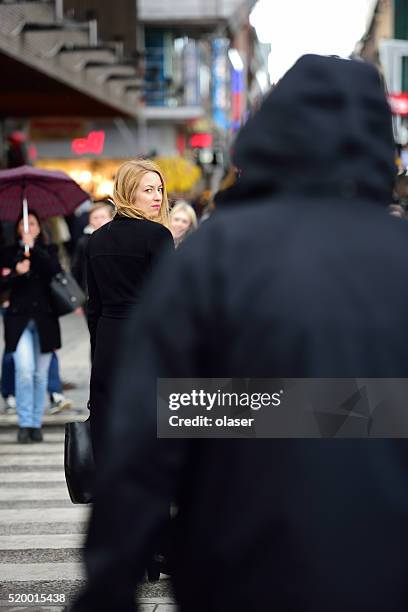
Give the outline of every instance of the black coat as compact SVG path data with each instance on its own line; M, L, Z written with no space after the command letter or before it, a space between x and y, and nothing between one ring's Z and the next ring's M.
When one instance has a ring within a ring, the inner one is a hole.
M53 276L61 269L59 264L57 247L53 245L45 245L38 239L30 253L31 269L26 275L17 275L15 268L16 264L24 258L24 250L22 246L18 245L6 248L3 254L3 267L11 269L11 273L1 278L1 287L10 291L9 304L4 318L5 340L5 352L14 352L16 348L21 335L30 319L36 322L40 338L41 352L48 353L61 347L61 338L59 321L52 308L50 296L49 284Z
M405 612L408 607L407 565L408 537L408 440L358 439L156 440L156 378L208 377L408 377L408 224L389 216L386 209L391 197L394 155L390 112L375 69L361 62L311 56L301 59L277 86L238 137L234 159L243 172L231 203L242 207L210 220L179 249L172 261L164 262L146 295L143 311L129 330L109 426L110 437L100 485L96 495L86 554L89 577L88 588L74 611L133 610L132 591L134 580L141 581L145 565L172 498L178 505L172 556L175 591L182 612L258 612L262 610L293 612Z
M86 254L88 243L90 238L90 234L83 234L78 240L76 244L74 253L72 259L71 266L71 270L72 274L86 296L88 294L87 281L87 263Z
M174 248L171 232L162 225L151 221L133 219L118 216L95 232L89 238L87 251L88 306L88 323L91 339L92 369L90 391L91 421L94 441L96 445L101 443L104 413L108 404L120 350L123 345L122 330L124 325L135 307L139 304L146 280L151 273L158 257L165 247Z

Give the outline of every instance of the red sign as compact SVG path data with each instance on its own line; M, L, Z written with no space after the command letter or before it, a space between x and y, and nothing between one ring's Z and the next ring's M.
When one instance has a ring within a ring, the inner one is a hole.
M87 137L83 138L77 138L72 141L71 146L72 150L76 155L93 154L99 155L103 153L104 147L105 136L105 132L101 130L102 131L93 131L89 133Z
M404 116L408 116L408 93L400 93L398 94L389 94L388 98L391 108L392 113L397 115Z
M207 133L198 133L193 135L192 135L190 139L190 144L192 148L208 148L212 146L212 135Z

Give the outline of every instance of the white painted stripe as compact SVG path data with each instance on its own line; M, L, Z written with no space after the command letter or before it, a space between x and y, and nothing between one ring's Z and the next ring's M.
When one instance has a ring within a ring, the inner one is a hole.
M63 425L67 422L85 421L90 412L85 412L81 413L73 412L66 410L59 414L51 415L45 415L42 422L44 426L48 424L53 425ZM18 419L16 415L5 415L4 413L0 415L0 425L18 425Z
M6 472L0 473L0 484L30 482L34 483L43 482L65 482L65 475L62 469L57 471L47 471L39 472L35 471L21 472Z
M49 612L65 612L67 606L61 605L49 604L47 603L46 607L43 606L40 608L33 607L33 604L27 604L27 607L21 607L21 604L19 604L15 607L6 600L0 600L0 610L4 610L6 608L5 612L35 612L39 610ZM140 612L151 612L151 610L141 608ZM156 612L162 612L157 609Z
M170 604L174 604L174 600L168 597L147 597L142 598L137 598L138 603L146 604L161 605Z
M39 549L53 549L76 548L81 548L83 547L86 536L85 534L55 534L51 535L16 535L0 536L0 550L16 550Z
M25 445L19 444L14 444L0 445L0 456L9 455L13 455L40 454L59 453L63 453L64 445L61 441L61 443L34 443Z
M54 432L48 430L44 432L44 438L43 447L49 443L64 442L64 434L60 433ZM0 445L10 443L16 443L17 435L16 431L10 432L0 432Z
M18 581L19 582L47 581L76 580L84 579L86 575L81 563L66 562L68 563L49 563L27 564L0 564L0 574L2 583Z
M89 506L74 506L73 504L72 508L55 508L49 507L45 508L23 509L0 509L0 524L45 523L50 523L67 522L71 523L87 521L89 514Z
M61 485L50 488L45 487L9 488L4 487L0 489L0 501L6 501L10 502L15 501L29 501L33 500L37 501L68 500L69 498L67 488L62 482Z
M25 455L4 455L0 456L0 466L42 466L46 465L62 467L63 465L63 453L54 453L47 455L37 455L33 454Z

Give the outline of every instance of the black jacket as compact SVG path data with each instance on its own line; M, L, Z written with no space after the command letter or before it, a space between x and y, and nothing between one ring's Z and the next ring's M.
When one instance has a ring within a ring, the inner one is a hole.
M126 218L117 215L114 219L92 234L88 242L87 255L87 271L89 296L88 303L88 322L91 338L91 347L95 346L97 326L99 319L102 315L115 319L122 319L128 317L135 305L139 303L146 280L149 276L160 252L167 246L175 248L170 231L162 225L151 221Z
M51 352L61 347L61 337L58 319L52 308L50 296L49 283L53 276L61 269L59 264L57 248L55 245L45 245L38 239L30 253L31 269L26 275L17 275L15 268L18 261L22 261L24 257L24 250L22 246L18 245L6 248L3 253L3 267L11 269L11 273L1 278L1 288L10 290L10 303L4 318L6 352L15 352L19 339L29 320L34 318L39 332L41 349L43 353Z
M172 498L178 506L172 557L176 597L183 612L258 612L262 610L293 612L404 612L408 609L407 562L408 538L408 444L407 440L360 439L156 440L156 377L408 377L408 226L387 214L394 176L394 155L390 112L376 70L366 63L306 55L287 74L238 136L234 159L243 175L233 192L230 213L210 219L158 273L147 294L142 314L130 329L109 427L110 439L104 471L96 497L86 553L89 576L88 588L75 611L132 610L132 584L142 579L144 566Z
M86 296L88 294L87 281L87 265L86 254L88 243L90 238L90 234L83 234L78 240L76 244L74 253L72 259L71 266L71 270L72 274Z

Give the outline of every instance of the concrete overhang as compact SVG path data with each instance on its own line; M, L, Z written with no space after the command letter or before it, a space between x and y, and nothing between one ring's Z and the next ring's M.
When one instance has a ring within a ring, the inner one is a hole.
M200 118L206 115L203 107L187 106L172 107L148 106L140 109L139 112L139 119L146 121L168 121L181 122Z
M86 80L83 72L66 71L55 62L33 55L20 56L17 43L12 42L6 45L5 37L0 37L0 72L2 76L0 84L0 117L60 116L65 114L98 117L115 117L119 116L137 118L141 109L137 106L127 102L125 97L112 96L110 91L102 86L98 87ZM14 44L17 48L13 49Z

